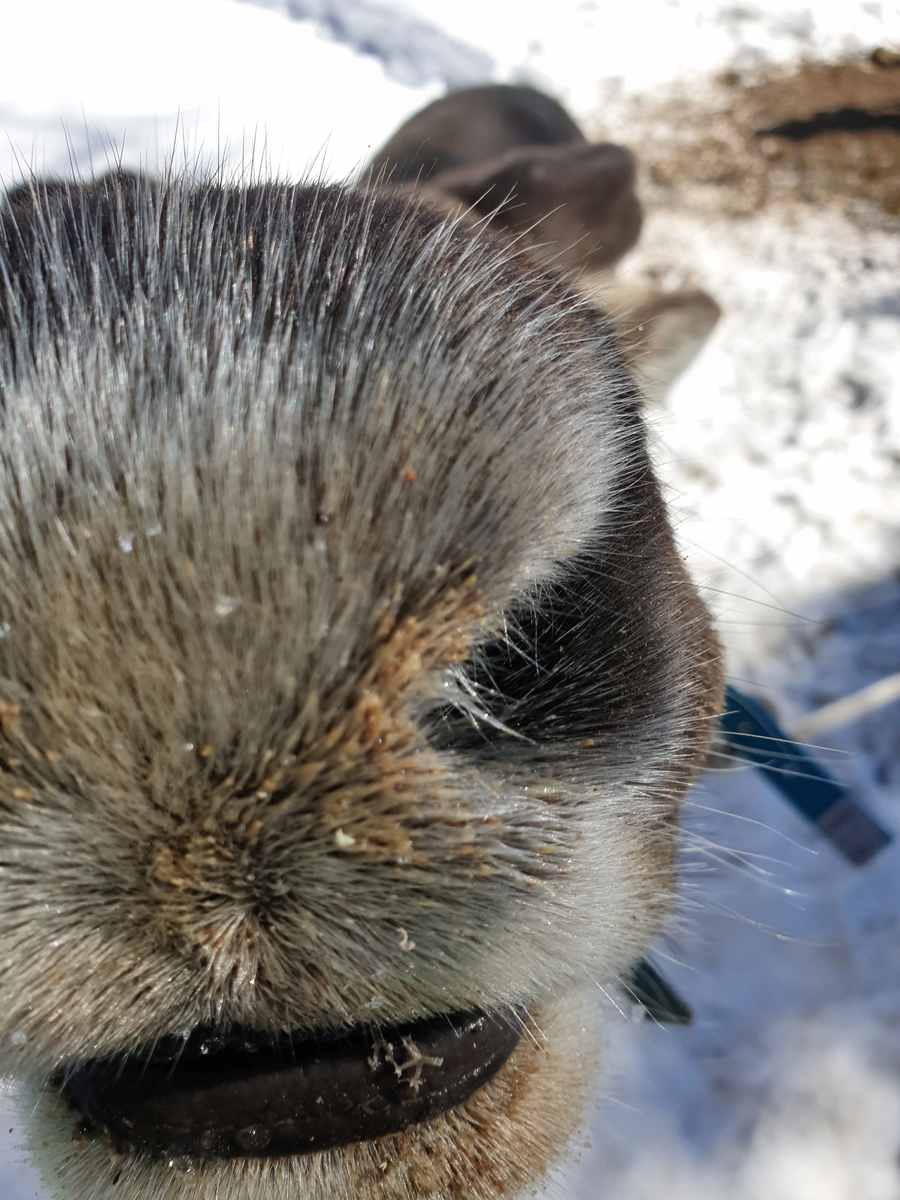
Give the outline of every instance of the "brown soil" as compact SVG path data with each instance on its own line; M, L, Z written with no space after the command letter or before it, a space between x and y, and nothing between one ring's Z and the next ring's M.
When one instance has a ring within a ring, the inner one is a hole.
M849 213L894 223L900 215L900 54L880 49L867 58L832 64L805 64L789 73L770 70L765 76L727 72L700 95L683 90L664 96L620 101L605 108L588 130L589 137L622 141L636 151L644 166L644 195L648 203L747 216L774 202L794 201L809 204L840 203Z

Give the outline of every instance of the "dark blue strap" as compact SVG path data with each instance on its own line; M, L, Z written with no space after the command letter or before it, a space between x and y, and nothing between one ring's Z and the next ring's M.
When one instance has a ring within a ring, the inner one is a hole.
M766 709L751 698L729 686L725 695L725 710L720 721L720 732L726 746L717 748L745 760L763 772L769 781L805 816L812 821L853 865L864 865L892 840L891 835L878 825L831 775L784 732ZM622 981L626 992L645 1009L650 1017L661 1023L690 1024L691 1010L656 968L644 958L634 964Z
M893 839L804 748L791 740L765 708L751 698L729 686L725 694L725 710L720 721L720 729L730 753L751 763L805 816L855 865L864 865Z

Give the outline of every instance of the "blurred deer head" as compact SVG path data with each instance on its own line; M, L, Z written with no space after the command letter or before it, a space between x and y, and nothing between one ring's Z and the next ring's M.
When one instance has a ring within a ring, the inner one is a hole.
M699 289L687 288L666 292L640 290L615 279L609 271L636 243L642 226L641 206L635 190L636 163L629 149L609 143L590 144L567 112L555 100L531 88L499 85L457 91L428 105L400 128L372 160L371 169L428 201L471 221L484 221L518 239L532 257L564 273L573 287L609 308L627 361L649 399L658 399L697 355L717 322L721 310L712 298Z

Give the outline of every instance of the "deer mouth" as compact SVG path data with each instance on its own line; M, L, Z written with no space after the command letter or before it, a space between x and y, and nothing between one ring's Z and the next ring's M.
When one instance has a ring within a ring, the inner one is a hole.
M266 1158L302 1154L389 1135L438 1116L462 1103L499 1071L520 1041L523 1012L508 1010L500 1013L468 1012L377 1028L361 1025L339 1034L268 1034L236 1028L223 1033L199 1027L188 1037L162 1041L146 1053L91 1060L71 1066L57 1079L68 1101L81 1117L86 1133L108 1137L117 1149L132 1149L159 1158L194 1161L247 1157Z

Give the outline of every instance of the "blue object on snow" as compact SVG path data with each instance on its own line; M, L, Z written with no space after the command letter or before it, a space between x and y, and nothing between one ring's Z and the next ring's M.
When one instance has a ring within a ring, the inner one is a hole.
M858 866L865 864L893 839L806 750L787 735L762 705L730 686L726 688L724 712L720 720L720 730L730 753L751 763L805 816L812 821L850 862Z

